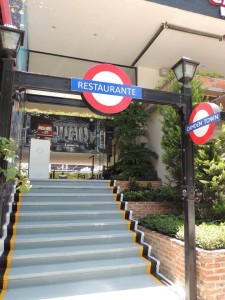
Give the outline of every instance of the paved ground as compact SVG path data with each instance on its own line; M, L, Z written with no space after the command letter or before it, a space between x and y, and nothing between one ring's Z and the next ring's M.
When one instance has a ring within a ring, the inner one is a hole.
M51 299L52 300L127 300L125 299L134 300L140 299L157 300L161 300L165 299L168 300L184 300L184 297L178 295L166 287L165 286L162 286L158 287L154 287L138 289L131 290L127 290L112 292L100 293L84 295L65 297L55 298L51 298ZM50 299L43 299L44 300L50 300Z

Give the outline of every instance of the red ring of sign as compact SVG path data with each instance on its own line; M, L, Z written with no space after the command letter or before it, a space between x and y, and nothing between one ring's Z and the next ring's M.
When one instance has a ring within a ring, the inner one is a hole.
M193 142L194 142L197 144L203 144L207 142L210 138L213 133L215 127L215 123L211 123L211 124L205 126L209 126L208 130L207 131L204 135L200 137L195 135L194 131L192 131L190 132L190 136ZM208 103L203 102L196 106L192 112L189 120L189 124L191 124L194 122L194 118L197 113L202 110L206 111L209 115L214 114L214 111L210 104Z
M222 4L222 2L220 3L218 3L213 0L209 0L211 4L218 6Z
M100 103L95 99L92 93L88 92L83 92L83 94L85 98L92 107L98 111L99 111L106 114L112 114L120 112L124 110L130 105L132 98L130 97L123 97L121 101L118 104L110 106L107 106ZM85 73L84 78L86 80L92 80L96 74L101 72L106 71L116 74L122 81L124 85L130 85L132 84L130 79L126 73L117 67L113 65L107 64L100 64L91 68Z

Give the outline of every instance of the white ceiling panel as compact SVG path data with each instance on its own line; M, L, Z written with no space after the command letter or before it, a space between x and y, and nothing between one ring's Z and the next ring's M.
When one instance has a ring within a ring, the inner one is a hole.
M44 0L42 1L28 1L28 31L29 49L35 51L55 54L59 55L130 66L136 59L153 38L163 23L167 22L174 25L191 30L214 34L221 36L225 34L225 20L213 18L141 0ZM225 41L218 42L218 40L199 35L189 34L179 31L164 29L140 58L135 66L156 69L163 67L171 67L181 56L187 56L200 62L200 68L206 71L214 71L225 75L225 64L224 59ZM31 53L29 71L69 77L74 75L74 66L71 60L57 57L53 58L48 57L44 58ZM80 73L84 71L81 66Z

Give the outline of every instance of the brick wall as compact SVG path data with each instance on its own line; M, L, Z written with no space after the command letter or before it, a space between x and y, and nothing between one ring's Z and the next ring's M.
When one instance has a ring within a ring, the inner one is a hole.
M198 300L225 300L225 250L208 251L197 248L197 280ZM173 238L168 237L158 233L142 227L139 228L145 233L145 241L152 246L152 250L151 255L160 260L160 272L173 282L184 287L185 268L184 251L184 243Z
M180 214L178 210L175 208L171 206L171 203L161 202L128 202L128 210L129 210L133 211L133 215L132 213L134 219L138 219L148 214L153 214L158 213L167 215L170 214L178 215Z

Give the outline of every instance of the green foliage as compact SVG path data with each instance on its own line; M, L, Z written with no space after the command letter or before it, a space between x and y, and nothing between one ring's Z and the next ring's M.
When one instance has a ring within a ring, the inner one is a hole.
M197 226L196 227L196 246L203 249L208 250L212 250L225 249L225 223L216 224L214 223L203 223ZM184 227L182 226L178 231L176 235L177 239L184 240Z
M17 158L16 151L17 146L16 144L13 140L5 138L6 137L0 137L0 158L1 162L0 171L0 176L1 174L5 177L6 183L10 180L14 180L18 190L23 193L27 192L31 187L31 186L26 173L26 170L21 170L20 172L16 166L15 167ZM3 185L2 183L1 189L3 189ZM3 193L3 190L1 190L1 193Z
M179 188L175 187L167 186L166 185L161 187L154 190L151 186L147 187L143 187L139 186L140 187L132 190L128 189L123 192L124 197L124 201L133 202L148 202L152 201L152 202L156 201L163 202L170 202L177 206L178 203L180 203L181 195L181 191Z
M166 235L172 237L179 239L183 241L184 239L184 221L182 217L162 215L156 214L152 214L146 216L139 219L139 224L145 227L158 232ZM206 250L210 250L225 249L225 223L202 223L195 226L196 230L196 246Z
M179 230L183 225L183 221L182 217L177 217L170 215L151 214L147 215L147 216L140 218L138 223L143 226L152 230L154 230L158 232L172 237L176 237L176 235Z
M221 136L213 143L202 145L194 145L195 168L196 186L197 188L196 199L198 203L197 212L197 218L204 220L225 220L224 200L225 184L225 161L223 157L225 150L225 126L223 126ZM181 125L178 111L170 106L164 106L158 108L163 117L162 122L162 127L163 135L161 144L163 149L162 160L164 163L172 181L179 186L181 185ZM192 92L193 105L199 104L203 101L207 101L204 97L204 91L200 77L195 77L191 84ZM175 92L179 92L179 84L174 80L171 84L171 91Z
M128 190L131 191L138 191L142 188L141 187L140 183L135 179L137 178L130 177L129 179L128 186Z
M129 107L127 109L120 113L115 115L114 120L114 132L117 143L121 146L121 145L125 145L128 143L134 143L136 142L135 138L143 136L144 137L148 137L147 122L148 122L149 114L143 107L141 104L136 101L131 103Z
M158 157L155 152L152 151L141 145L137 145L132 143L127 144L122 146L119 153L117 165L117 170L120 174L120 175L124 180L128 180L131 176L139 180L152 180L157 178L157 174L154 168L152 163L152 159L156 159Z
M119 150L118 160L116 164L116 173L120 175L116 177L125 180L127 180L132 177L141 180L149 180L156 179L157 175L155 170L153 166L153 160L158 158L158 155L143 145L140 145L136 143L137 138L142 137L148 137L147 125L149 118L149 114L140 103L136 102L132 102L130 106L126 110L119 114L116 114L114 118L114 132L116 140L117 145Z
M196 185L200 193L201 197L198 199L199 203L199 217L204 220L220 220L224 221L225 219L224 195L225 191L225 162L223 157L225 150L224 140L225 136L225 126L223 126L222 133L219 139L213 143L208 144L199 146L196 146L195 157L195 163Z
M162 129L163 135L162 139L161 144L163 151L162 156L162 160L165 165L170 177L175 184L181 185L181 161L182 157L181 148L181 122L179 113L176 109L171 106L158 106L159 112L163 116L162 121ZM203 91L202 84L201 80L199 78L195 78L192 82L192 92L193 106L203 101L204 97ZM180 84L174 79L171 83L170 92L179 92L180 88Z
M169 106L163 106L159 108L162 116L163 116L162 127L163 136L162 137L161 144L163 151L161 158L166 167L167 171L174 183L178 185L180 184L181 176L181 131L180 118L177 112L173 107Z
M221 79L225 78L225 76L221 74L214 72L210 73L208 72L204 72L197 70L196 73L196 75L208 77L215 78L221 78Z

